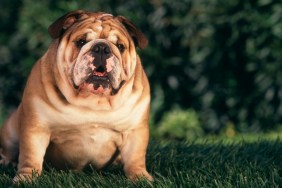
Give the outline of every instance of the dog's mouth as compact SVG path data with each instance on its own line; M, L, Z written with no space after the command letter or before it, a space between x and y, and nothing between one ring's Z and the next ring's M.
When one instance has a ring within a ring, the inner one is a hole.
M96 70L91 73L88 78L86 78L84 82L78 86L77 87L74 83L75 88L80 92L84 91L94 93L92 94L105 95L114 95L117 93L124 83L124 81L121 81L118 87L113 87L112 83L113 81L113 77L110 72L109 74L107 71Z

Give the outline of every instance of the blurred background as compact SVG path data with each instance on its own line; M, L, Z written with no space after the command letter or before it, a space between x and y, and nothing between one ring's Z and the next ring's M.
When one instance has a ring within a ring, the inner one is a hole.
M231 137L238 134L247 133L257 134L271 132L282 132L282 3L278 0L148 0L128 1L124 0L82 1L50 0L1 0L0 15L0 123L19 103L26 80L31 68L36 61L47 49L51 42L51 38L47 31L48 26L59 17L71 10L80 9L109 12L115 15L123 15L133 21L145 34L149 40L149 46L143 50L138 50L151 84L152 99L150 124L153 135L162 137L182 140L210 135L225 135Z

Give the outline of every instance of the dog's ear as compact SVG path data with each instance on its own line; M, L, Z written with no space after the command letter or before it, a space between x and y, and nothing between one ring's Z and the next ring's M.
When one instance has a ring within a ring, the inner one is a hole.
M135 44L135 45L142 49L146 47L148 45L148 41L145 35L140 31L137 28L131 21L126 18L122 16L117 16L117 18L125 27L129 33L133 40Z
M82 10L75 10L77 11L72 11L66 14L59 18L53 23L49 26L48 31L51 37L54 39L58 38L63 35L64 32L75 23L86 15L86 12Z

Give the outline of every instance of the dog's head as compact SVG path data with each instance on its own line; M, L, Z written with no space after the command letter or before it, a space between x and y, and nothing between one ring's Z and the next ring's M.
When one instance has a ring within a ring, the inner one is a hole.
M137 58L135 47L144 48L147 44L147 39L129 20L122 16L115 17L110 14L99 12L89 12L78 10L66 14L53 23L49 28L49 32L52 38L59 40L58 52L60 65L58 65L67 77L68 81L73 85L73 88L79 92L84 92L99 95L115 95L126 81L134 74Z

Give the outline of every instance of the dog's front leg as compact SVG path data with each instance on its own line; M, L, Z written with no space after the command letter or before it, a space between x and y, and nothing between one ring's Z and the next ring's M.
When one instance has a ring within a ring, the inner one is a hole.
M149 135L149 131L146 124L146 126L132 130L127 134L124 146L121 149L121 153L122 161L124 165L124 170L127 177L132 180L136 180L140 178L144 177L150 181L154 180L153 179L151 175L147 172L146 167L145 160L146 154L146 150L148 143Z
M17 175L15 176L13 180L14 182L23 181L31 181L33 176L35 175L36 176L41 174L43 163L44 156L50 140L50 134L48 130L44 128L37 125L36 126L32 125L27 125L29 126L21 125L20 131L19 146L19 159Z

